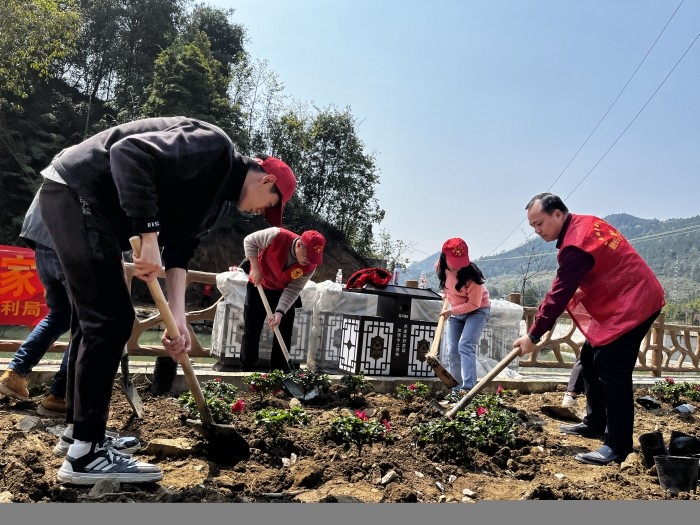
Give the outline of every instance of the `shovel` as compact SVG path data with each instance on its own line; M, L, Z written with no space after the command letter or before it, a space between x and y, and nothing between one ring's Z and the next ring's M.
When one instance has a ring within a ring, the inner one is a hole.
M125 347L121 359L121 374L120 385L133 411L138 419L142 419L144 407L139 394L130 379L128 363L129 363L129 355Z
M435 400L431 400L431 405L443 415L451 419L457 412L461 410L510 363L516 358L520 356L521 351L520 347L516 347L505 357L490 371L463 397L449 410L443 409Z
M291 379L285 379L283 383L285 389L295 398L301 401L309 400L317 397L319 393L318 388L315 388L306 394L305 394L300 386ZM274 332L287 363L288 369L293 370L290 355L278 327L274 326ZM262 285L258 283L256 286L259 292L262 301L265 307L268 317L271 318L273 314Z
M445 320L444 316L440 315L430 350L425 357L426 362L431 366L437 377L441 380L443 384L449 388L452 388L458 385L457 381L439 361L437 358L439 346ZM448 307L448 301L445 297L442 307L442 312Z
M182 354L178 361L182 369L191 392L194 398L201 417L201 424L194 424L205 437L209 443L212 454L228 462L234 463L240 460L247 460L250 456L250 448L246 440L230 425L219 424L214 421L188 357L186 354ZM173 339L180 335L174 318L157 279L155 279L147 284L161 315L169 336ZM129 239L135 255L139 257L141 246L141 237L135 236Z

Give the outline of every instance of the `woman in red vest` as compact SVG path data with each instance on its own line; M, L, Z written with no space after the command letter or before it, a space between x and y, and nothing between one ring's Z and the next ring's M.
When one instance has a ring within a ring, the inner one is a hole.
M664 305L664 290L651 269L623 236L611 225L596 216L571 214L560 198L550 193L542 193L533 197L526 207L529 223L545 242L557 241L558 267L556 278L541 304L529 333L513 342L513 347L521 347L521 356L534 351L541 336L551 329L565 309L586 338L580 354L587 404L587 414L581 424L559 427L564 433L603 440L603 446L592 452L576 454L575 459L582 463L605 465L613 461L621 463L633 449L634 404L632 375L642 341Z
M250 264L249 276L244 307L244 332L242 337L241 360L243 371L254 371L259 355L260 336L267 313L256 286L260 283L274 312L268 323L270 328L278 327L286 346L290 347L294 321L295 303L300 303L299 295L321 262L326 241L322 234L314 230L305 231L301 236L281 227L272 227L249 234L244 239L244 253ZM273 342L270 363L270 370L280 369L284 371L290 371L276 337Z

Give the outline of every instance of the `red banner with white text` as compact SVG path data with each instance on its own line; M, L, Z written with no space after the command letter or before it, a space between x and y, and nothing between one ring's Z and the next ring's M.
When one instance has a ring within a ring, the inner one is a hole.
M35 255L33 250L23 247L0 245L0 325L11 325L35 327L49 312L45 299L45 291L36 271Z

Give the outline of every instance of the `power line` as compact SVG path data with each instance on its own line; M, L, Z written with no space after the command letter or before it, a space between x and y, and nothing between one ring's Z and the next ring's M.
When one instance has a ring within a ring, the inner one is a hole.
M680 2L666 23L641 61L607 110L587 137L554 181L549 187L547 191L550 191L556 183L562 176L576 158L609 113L641 67L672 20L684 2L684 0ZM520 227L525 220L523 218L514 230L510 232L502 242L492 250L492 254L510 238ZM591 170L592 171L602 159L602 157ZM590 174L590 171L582 181ZM577 188L577 185L572 192Z

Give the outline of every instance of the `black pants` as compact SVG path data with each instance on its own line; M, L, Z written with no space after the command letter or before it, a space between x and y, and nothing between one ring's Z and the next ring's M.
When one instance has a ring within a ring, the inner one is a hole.
M76 193L63 184L46 181L41 189L40 204L42 216L53 241L63 269L71 301L71 344L69 356L66 398L67 408L66 421L74 424L73 434L76 439L95 442L102 439L105 434L113 386L123 350L132 330L135 316L122 265L122 249L118 240L125 233L116 231L116 227L98 210L81 201Z
M256 286L248 281L244 306L244 329L241 348L241 362L244 370L253 370L259 357L259 346L262 329L268 317L266 310ZM293 305L282 318L279 328L283 341L289 351L293 330L295 309ZM288 373L290 370L276 336L273 341L270 362L270 370L280 369ZM273 313L284 290L264 290Z
M587 414L583 421L595 432L604 433L607 428L607 436L604 444L610 447L616 454L629 454L633 448L634 404L632 375L639 352L641 343L659 313L658 311L642 323L612 342L604 346L594 347L586 340L580 354L585 387L587 406Z
M567 387L567 392L574 393L575 395L579 395L585 391L584 380L582 370L581 360L580 355L574 363L572 369Z

